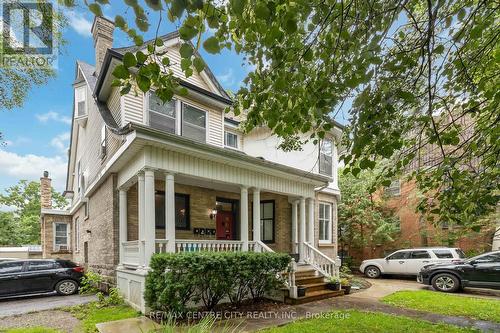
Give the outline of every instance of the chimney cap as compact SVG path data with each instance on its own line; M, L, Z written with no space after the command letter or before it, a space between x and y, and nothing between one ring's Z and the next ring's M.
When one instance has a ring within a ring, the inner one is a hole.
M48 178L49 176L49 172L48 171L44 171L43 174L44 178Z
M112 25L114 29L115 24L113 20L110 19L103 16L94 16L94 18L91 29L91 33L94 33L95 27L96 29L96 24L98 24L98 22L103 22L104 24L107 20L107 23Z

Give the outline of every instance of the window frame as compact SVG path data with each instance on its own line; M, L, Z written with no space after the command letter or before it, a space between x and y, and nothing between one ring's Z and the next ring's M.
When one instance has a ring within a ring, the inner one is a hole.
M186 222L186 227L182 227L175 226L175 230L191 230L190 213L190 195L188 194L182 193L178 193L176 192L174 196L174 210L175 208L175 199L178 197L184 197L186 201L186 218L187 224ZM163 210L165 210L165 191L155 191L155 196L159 195L163 197ZM166 221L164 221L163 225L159 223L157 223L156 218L159 214L155 214L155 230L157 228L164 228L165 226ZM155 211L156 209L156 199L155 201Z
M264 218L262 212L260 215L260 230L261 234L260 235L260 239L263 243L267 244L271 244L275 243L276 239L275 235L276 233L276 205L275 200L261 200L260 203L259 207L262 211L262 205L265 204L272 203L273 211L273 215L272 219L268 218ZM270 240L264 240L264 221L268 221L271 220L272 222L272 239Z
M75 118L79 118L88 116L87 101L87 90L85 85L81 85L83 86L75 87ZM79 103L80 103L83 102L84 104L84 113L82 114L79 113Z
M319 174L320 174L333 177L334 171L333 173L334 163L334 140L331 138L325 138L320 141L319 148L319 153L318 170ZM330 168L326 173L322 168L322 155L328 156L331 159ZM329 141L331 144L331 150L330 155L324 154L322 149L324 141Z
M417 260L422 259L431 259L432 257L428 250L412 250L409 255L407 259L413 259ZM413 257L413 253L417 253L415 252L420 253L426 253L427 256L425 258L419 257L421 258L417 258Z
M224 147L232 149L239 150L240 149L239 144L239 134L233 131L232 131L225 129L224 130ZM235 143L236 141L236 147L231 146L227 144L227 134L230 134L235 136L236 138Z
M75 252L79 252L80 248L80 222L79 217L76 217L75 221L74 219L74 238L75 236L74 242Z
M157 111L151 109L150 104L150 99L152 94L155 94L155 91L149 91L146 96L146 102L147 100L145 107L146 115L145 119L146 119L145 123L150 127L152 127L151 122L150 112L152 112L158 115L163 116L168 118L172 118L172 117ZM167 132L167 133L172 134L179 135L179 121L180 115L179 117L178 99L176 98L172 98L171 103L174 103L174 113L175 117L173 118L174 122L174 132L172 133ZM157 129L160 130L162 129Z
M183 132L184 132L184 116L185 106L188 106L204 113L205 113L205 128L204 126L205 134L205 138L202 142L207 144L208 140L209 132L208 128L209 120L209 112L197 106L190 103L184 102L186 101L181 101L180 104L180 128L178 132L180 136L199 142L201 142L195 139L185 136ZM188 122L189 126L193 126L201 128L200 126L189 123Z
M57 252L60 251L69 251L71 245L70 236L70 227L68 223L64 222L54 222L53 225L53 250ZM66 240L66 244L57 244L56 241L57 237L64 237L62 236L57 236L57 225L65 225L66 229L66 237L65 235ZM60 247L62 246L66 246L66 250L61 250Z
M333 207L332 203L320 201L318 204L318 243L321 244L332 244L332 233L333 216L332 218L333 211ZM327 235L328 234L326 239L320 239L320 232L321 222L323 219L323 223L324 222L328 221ZM320 218L320 214L321 206L329 206L329 218L328 220L324 218Z
M6 275L20 273L25 271L26 269L26 262L24 261L19 261L15 260L17 261L6 261L0 264L0 268L1 268L10 264L19 264L21 265L21 269L20 271L6 272L1 272L0 270L0 275Z
M100 154L101 159L103 159L106 157L107 153L107 141L108 137L107 133L107 129L105 124L103 124L101 130L100 152Z

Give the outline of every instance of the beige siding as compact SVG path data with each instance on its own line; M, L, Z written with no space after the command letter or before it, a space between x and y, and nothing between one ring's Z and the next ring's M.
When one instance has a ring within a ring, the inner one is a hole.
M113 87L107 102L107 105L112 115L116 122L120 128L122 126L122 122L121 103L120 89L117 87Z
M122 96L123 101L124 113L123 125L124 125L130 122L140 123L144 123L143 114L144 116L144 102L145 104L144 97L145 95L138 87L134 86L128 94Z
M170 68L176 77L195 85L206 90L211 91L206 82L202 78L198 72L193 68L193 75L186 79L184 72L182 70L180 65L181 59L178 46L169 47L166 55L170 61Z

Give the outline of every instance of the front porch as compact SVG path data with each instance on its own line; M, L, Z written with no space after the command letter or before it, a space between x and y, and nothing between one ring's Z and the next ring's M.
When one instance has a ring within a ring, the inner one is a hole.
M289 253L300 263L308 263L324 276L330 276L339 273L336 261L317 250L315 236L318 228L315 222L316 200L316 189L320 183L316 180L290 175L286 178L273 176L262 172L250 172L240 167L230 167L216 162L200 161L193 157L178 159L178 163L189 163L189 168L176 166L175 159L170 159L170 166L151 157L156 155L148 151L156 148L147 147L142 153L150 158L145 159L139 153L139 163L132 162L118 175L119 195L119 265L117 269L117 285L127 300L138 309L145 311L145 305L142 296L145 278L151 257L154 253L204 251L253 251L258 252L273 251Z

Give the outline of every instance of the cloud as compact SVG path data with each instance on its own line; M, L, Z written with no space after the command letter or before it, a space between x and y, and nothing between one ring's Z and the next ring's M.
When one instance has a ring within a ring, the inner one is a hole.
M40 122L45 123L49 121L49 120L54 121L61 122L70 125L72 121L73 120L69 117L61 115L57 112L53 111L49 111L49 112L42 114L36 114L36 117Z
M219 75L216 76L217 80L223 85L227 87L228 86L233 86L235 82L235 79L234 74L232 68L228 68L227 72L223 74Z
M85 17L82 13L74 11L68 11L66 15L67 15L68 21L70 26L79 34L84 37L90 37L92 36L91 32L92 22Z
M51 157L35 155L33 154L21 155L3 150L0 149L0 174L5 177L13 177L13 183L17 183L18 180L24 179L32 181L39 181L39 179L45 170L49 171L50 176L53 180L53 185L56 190L60 191L64 190L65 184L67 163L66 159L60 156Z
M56 148L61 153L67 154L65 153L67 153L70 136L70 132L66 132L58 135L51 140L50 145Z

